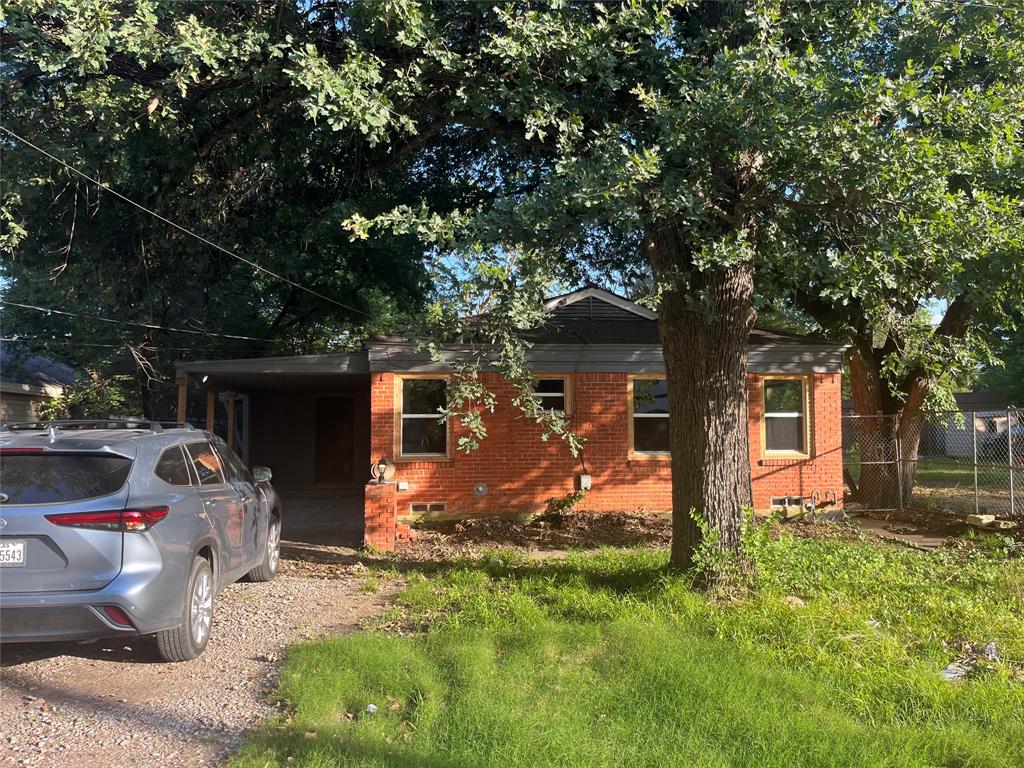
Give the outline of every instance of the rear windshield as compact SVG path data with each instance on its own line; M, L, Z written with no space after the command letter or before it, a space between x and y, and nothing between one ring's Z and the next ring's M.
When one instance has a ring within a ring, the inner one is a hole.
M123 457L99 455L37 454L33 455L0 455L0 491L6 498L0 497L5 504L24 504L69 502L113 494L125 484L133 461Z

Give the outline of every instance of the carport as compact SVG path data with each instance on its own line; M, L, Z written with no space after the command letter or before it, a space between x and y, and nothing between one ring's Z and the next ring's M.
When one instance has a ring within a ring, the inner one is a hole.
M224 438L249 466L267 466L273 471L273 485L282 498L286 523L285 536L288 540L330 545L359 546L363 535L364 488L369 468L370 393L369 368L365 351L359 353L206 361L184 361L177 363L178 421L200 425Z

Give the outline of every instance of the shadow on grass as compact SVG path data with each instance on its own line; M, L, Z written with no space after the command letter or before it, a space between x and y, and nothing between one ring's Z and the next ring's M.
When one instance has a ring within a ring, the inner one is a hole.
M387 766L394 768L482 768L483 763L461 759L457 762L446 756L437 757L411 753L409 749L398 746L392 746L364 739L354 739L350 734L341 739L328 741L320 737L311 739L298 734L288 734L273 740L273 748L262 755L258 749L253 751L252 756L257 758L251 762L243 762L244 765L258 765L264 757L269 758L262 765L277 766L276 757L286 755L286 763L300 766L345 765ZM230 764L235 765L242 761L237 760Z
M575 583L582 579L588 586L612 590L619 593L646 592L656 587L669 575L683 576L681 572L673 570L668 564L667 553L660 550L633 550L627 555L611 554L606 568L602 568L601 553L588 553L588 562L582 563L574 558L526 558L504 550L484 552L477 556L426 560L404 558L400 555L379 554L363 551L333 551L286 542L282 546L282 558L320 565L361 566L372 571L404 574L417 573L427 576L443 575L462 570L471 570L486 573L490 578L519 580L534 577L546 578L557 585Z

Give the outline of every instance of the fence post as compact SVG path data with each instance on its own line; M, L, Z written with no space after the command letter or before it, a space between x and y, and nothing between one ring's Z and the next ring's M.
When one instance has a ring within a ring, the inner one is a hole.
M978 515L980 511L979 500L978 467L977 440L977 435L976 412L971 410L972 453L972 459L973 473L975 514Z
M898 490L898 509L902 512L904 508L903 497L904 493L903 482L902 443L901 438L902 410L894 416L895 437L896 459L895 465Z
M1007 423L1008 435L1007 439L1010 503L1010 516L1014 518L1016 513L1015 506L1014 463L1013 442L1013 435L1014 425L1013 420L1014 410L1008 407L1008 416ZM1017 415L1019 420L1019 412Z

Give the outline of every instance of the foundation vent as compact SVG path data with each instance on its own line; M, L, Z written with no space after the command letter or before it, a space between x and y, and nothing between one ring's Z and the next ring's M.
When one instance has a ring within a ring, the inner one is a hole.
M410 504L410 513L416 515L443 514L447 512L447 502L421 502Z

